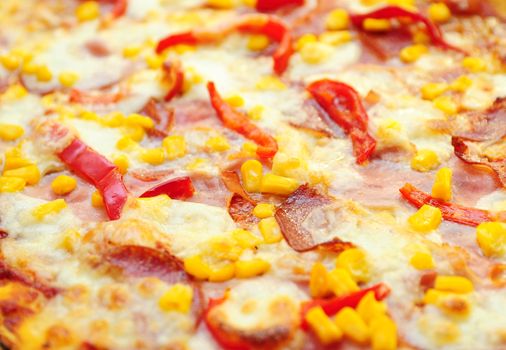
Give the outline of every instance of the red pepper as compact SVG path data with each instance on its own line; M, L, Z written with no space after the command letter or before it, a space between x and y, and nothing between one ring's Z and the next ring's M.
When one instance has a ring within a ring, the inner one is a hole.
M431 205L440 209L443 217L446 220L470 226L477 226L481 223L489 221L493 221L489 212L488 211L474 208L470 208L451 203L435 198L411 185L412 184L407 183L399 190L404 198L416 207L419 208L425 204Z
M109 104L116 103L122 99L123 95L122 91L115 93L91 93L83 91L76 89L71 89L69 96L69 102L73 103L90 104Z
M145 198L153 197L164 194L168 195L171 199L186 199L192 197L195 191L192 181L188 176L172 179L164 182L154 187L143 193L140 197Z
M128 5L128 0L116 0L115 3L112 13L113 18L117 18L123 16L126 12Z
M128 198L128 193L122 179L122 177L115 165L110 162L104 157L96 152L76 137L65 149L58 154L59 158L70 168L70 170L87 181L94 185L101 194L103 198L105 207L108 217L112 220L116 220L120 218L122 210Z
M301 324L303 329L308 330L308 325L305 317L307 313L311 308L320 306L328 316L332 316L338 313L342 309L346 307L356 308L361 300L368 292L373 291L375 295L376 300L380 301L386 298L390 292L390 288L384 283L380 283L373 286L345 296L328 299L316 299L303 303L301 308L302 322Z
M250 121L250 119L245 115L237 111L223 100L216 89L213 82L209 82L207 86L213 108L214 108L218 116L226 127L240 134L253 141L258 145L257 150L257 155L261 158L268 159L273 157L277 153L278 147L277 143L273 137L266 133Z
M257 0L256 5L256 9L259 11L274 11L283 7L290 6L300 6L304 5L304 0Z
M221 27L208 30L196 30L170 35L160 41L157 46L156 52L159 53L172 46L181 44L192 45L213 43L221 40L227 35L234 31L251 34L262 34L267 36L273 41L277 42L279 45L272 57L274 62L274 70L277 74L281 74L287 69L291 55L293 54L292 39L290 31L286 24L280 18L273 16L256 14L254 15L246 15L231 23Z
M338 124L351 139L357 164L363 164L369 160L376 146L376 142L372 136L368 133L368 117L365 109L362 104L359 94L352 87L341 82L324 79L313 83L306 88L313 96L318 103L326 112L332 120Z
M429 36L433 44L444 49L453 50L458 52L465 53L462 49L456 47L450 44L444 39L443 34L440 28L428 18L420 13L410 11L398 6L388 6L381 8L365 14L355 15L350 16L352 23L356 26L362 28L365 20L370 18L375 19L391 19L408 18L414 22L420 23L424 25Z
M166 79L169 83L170 87L165 97L165 101L170 101L175 97L183 92L184 80L184 72L181 66L181 64L177 59L172 61L164 63L163 68L166 73Z

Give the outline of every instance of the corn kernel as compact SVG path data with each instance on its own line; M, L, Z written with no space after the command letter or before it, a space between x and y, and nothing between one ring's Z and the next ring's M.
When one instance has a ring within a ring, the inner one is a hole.
M32 214L37 220L41 221L47 216L51 214L55 214L60 212L67 207L67 205L64 199L58 199L53 201L42 204L33 209Z
M239 259L242 254L244 249L240 246L233 240L231 240L229 236L216 236L209 240L207 243L206 249L209 256L214 257L219 260L228 260L235 261Z
M447 293L447 295L442 296L436 300L436 306L446 314L452 316L468 316L471 310L471 305L466 296L452 293Z
M320 298L324 297L328 295L330 291L328 286L327 275L327 271L325 267L322 263L318 262L313 265L311 272L309 284L310 295L314 298Z
M270 43L270 41L268 37L264 35L251 35L248 40L247 46L249 50L256 51L261 51L268 47Z
M295 48L298 52L299 51L306 45L310 43L314 43L318 41L318 39L315 34L307 33L309 34L305 34L300 37L295 44Z
M397 349L397 328L395 323L387 316L384 315L379 317L375 318L371 325L371 346L372 350L393 350Z
M211 266L213 267L210 268L210 272L208 280L211 282L222 282L227 281L233 278L235 274L235 265L232 263L228 263L222 266L218 267Z
M450 115L456 114L458 111L458 105L450 98L452 97L444 96L439 96L433 100L434 107L444 112L445 114Z
M8 89L0 96L2 100L17 100L22 98L28 95L28 91L20 84L19 83L11 85L10 85Z
M15 192L22 191L25 187L26 183L25 179L21 178L13 177L8 177L0 176L0 193L11 192Z
M485 256L490 257L497 257L501 256L505 253L506 243L506 225L502 223L498 222L485 222L478 225L476 233L476 237L478 244L482 251Z
M119 155L114 157L113 162L116 166L121 174L123 175L127 173L129 165L129 160L127 156L125 155Z
M44 66L39 66L35 74L38 81L43 82L47 82L51 81L53 76L52 73L47 66L43 65Z
M376 300L374 291L369 291L360 301L357 307L357 311L360 316L366 323L370 323L376 318L385 314L387 308L385 304Z
M336 267L342 268L347 270L351 275L353 279L357 282L367 282L369 279L369 265L363 250L356 248L352 248L344 251L339 255L336 261Z
M350 294L359 290L359 287L353 279L351 275L346 269L340 268L335 268L327 274L327 278L329 287L332 292L337 296L342 296Z
M124 58L131 58L135 57L141 52L142 48L141 46L136 45L132 45L124 48L122 53Z
M149 164L154 165L158 165L162 164L165 160L165 156L164 151L162 148L154 148L152 149L148 149L144 150L141 154L141 160Z
M222 152L226 151L230 149L230 145L228 141L225 137L221 136L214 136L216 137L212 137L207 140L205 145L207 149L208 149L212 152Z
M263 174L263 166L259 161L255 160L248 160L242 164L241 168L242 182L245 189L249 192L259 192L260 190Z
M13 124L0 123L0 139L1 139L5 141L13 141L19 138L24 135L24 130L21 126Z
M260 203L255 206L253 210L253 214L257 217L261 219L267 218L273 216L275 212L275 207L273 204L265 203Z
M86 1L81 4L76 8L75 13L77 19L81 22L83 22L96 19L100 16L100 9L99 4L95 1Z
M205 280L209 278L211 269L208 264L204 261L200 255L196 255L194 256L188 257L184 259L184 268L187 273L200 280Z
M73 72L61 72L58 77L59 81L63 86L68 87L75 85L75 84L79 78L78 74Z
M413 33L412 39L415 44L429 44L431 39L430 38L425 31L419 30L418 30Z
M102 208L104 205L103 198L100 192L96 191L92 193L91 198L91 203L93 207L98 208Z
M151 69L158 69L162 67L164 60L165 59L161 56L157 55L148 55L145 59L146 65Z
M36 74L37 70L39 69L39 65L36 64L32 62L27 62L25 63L24 63L21 69L24 74L31 75Z
M438 301L438 300L451 294L451 293L445 291L441 291L431 288L429 288L425 293L423 299L424 304L431 304L436 305Z
M318 42L314 42L312 43L308 43L302 47L302 48L299 52L302 59L305 63L312 64L319 64L329 59L334 49L329 45L324 43Z
M349 16L347 11L343 9L334 9L334 10L330 12L327 16L325 20L325 28L328 30L343 30L348 28L350 20L349 21Z
M65 175L60 175L53 180L51 184L51 187L54 193L58 195L64 195L68 194L74 190L77 186L77 182L75 178Z
M411 63L417 61L420 57L428 52L428 47L422 44L416 44L414 45L408 46L402 49L400 53L400 58L403 62L407 63Z
M3 175L6 177L15 177L24 179L28 185L33 185L37 184L40 180L41 176L39 169L36 165L30 165L23 167L4 171Z
M9 55L0 56L0 62L3 66L6 69L12 71L18 69L21 63L21 60L16 56L11 54Z
M448 90L448 84L444 83L426 83L421 89L421 93L423 98L427 100L433 100Z
M487 64L485 60L479 57L467 57L462 60L462 66L468 70L469 71L473 73L483 72L487 70Z
M437 276L433 287L437 290L458 293L469 293L473 291L473 286L472 282L468 279L464 277L460 276Z
M340 341L343 335L337 324L333 322L325 313L322 308L318 306L310 309L307 313L305 317L309 325L322 344L327 345Z
M258 245L262 242L260 238L248 231L243 229L237 229L233 231L232 232L232 237L239 247L246 249L250 249L253 248Z
M117 149L122 150L132 149L136 147L137 146L137 142L136 142L129 136L125 136L123 137L117 141L116 146Z
M363 23L363 29L367 31L374 32L382 32L390 30L391 26L390 20L382 19L367 18Z
M283 195L288 195L295 191L299 187L299 183L297 180L286 177L275 175L270 173L263 176L261 180L260 189L261 193L267 193Z
M260 105L256 105L258 106L255 106L248 111L248 116L253 120L258 120L262 119L262 115L265 109L266 108Z
M268 217L270 218L265 218L260 221L258 225L260 231L263 237L266 244L271 244L276 243L281 241L283 237L280 230L278 223L274 217Z
M290 171L296 169L300 167L302 163L300 159L295 157L291 157L279 151L275 156L273 160L272 168L272 172L277 175L286 176L288 175Z
M12 157L10 156L5 158L4 169L4 171L7 170L15 169L23 167L30 165L33 163L29 160L21 157Z
M434 267L434 262L432 256L429 252L417 252L411 257L410 262L410 264L414 267L419 270L424 270L433 269Z
M171 160L183 157L186 153L186 146L185 137L181 136L172 135L165 138L162 142L164 148L168 159Z
M346 30L341 30L343 31L330 32L326 32L322 33L319 37L319 41L326 44L334 46L337 46L351 41L352 40L352 36L350 32Z
M370 334L368 327L364 321L356 311L350 307L346 307L341 309L336 316L335 321L346 337L360 344L365 344L369 340Z
M192 304L193 294L193 289L189 286L178 283L174 285L160 297L159 302L159 306L162 310L167 312L172 311L183 313L188 313L190 309Z
M428 232L437 228L440 224L442 220L442 214L440 209L429 205L423 205L417 212L408 218L408 222L413 229L419 232L424 233Z
M257 258L251 260L245 261L238 261L235 263L236 275L237 278L248 278L264 274L270 269L270 265L267 261Z
M205 166L208 162L208 160L203 158L196 158L194 159L186 165L186 169L189 170L196 170L200 168Z
M464 75L462 75L453 81L450 85L450 89L455 90L453 91L463 92L467 90L473 83L472 79Z
M78 231L73 230L69 230L65 232L63 237L59 244L59 247L65 250L70 253L74 252L75 247L77 243L80 239L81 237Z
M235 4L234 1L235 0L207 0L207 5L213 7L213 8L224 9L229 9L233 8Z
M448 21L451 17L451 12L447 5L444 3L434 3L436 4L431 4L428 9L428 15L431 20L437 23L443 23Z
M151 129L154 127L154 123L153 119L150 118L139 114L134 113L126 117L124 121L127 125L136 126L140 127L144 129Z
M437 155L434 151L427 149L422 149L417 151L417 154L412 158L411 163L411 168L418 171L423 172L427 172L434 169L438 167L440 163Z
M244 106L245 102L243 98L239 95L231 95L225 99L226 102L233 107L240 107Z
M446 201L450 200L452 196L452 191L451 187L452 183L452 170L449 168L442 168L437 172L434 184L432 190L432 196L439 199Z
M285 84L277 77L273 76L263 76L256 84L256 89L259 90L269 91L284 90L287 88Z

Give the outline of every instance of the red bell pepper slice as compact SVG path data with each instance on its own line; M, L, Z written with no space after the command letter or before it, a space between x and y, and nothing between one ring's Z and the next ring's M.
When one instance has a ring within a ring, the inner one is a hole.
M399 190L405 199L416 207L419 208L426 204L439 208L441 210L443 218L446 220L470 226L477 226L484 222L493 221L491 215L488 211L475 208L470 208L451 203L435 198L428 194L407 183Z
M376 146L376 140L368 133L368 116L357 91L350 86L341 82L324 79L311 84L306 88L313 96L318 103L326 112L333 121L338 124L351 139L353 146L357 164L363 164L370 159Z
M174 61L164 62L163 68L166 74L166 79L170 86L168 91L165 97L165 101L169 102L171 100L178 95L182 94L184 85L184 72L181 66L180 61L176 60L172 60Z
M269 159L273 157L277 153L278 147L276 140L271 136L252 123L248 117L236 110L224 101L216 89L214 82L209 82L207 86L213 108L214 108L218 116L226 127L236 132L253 141L258 145L256 153L260 158Z
M75 138L65 149L58 153L58 157L70 168L70 170L87 181L94 185L101 194L103 198L105 207L108 217L112 220L116 220L120 218L122 210L128 198L128 193L123 181L122 176L115 165L110 162L104 157L96 152L79 139Z
M304 5L305 0L257 0L256 5L256 9L259 11L274 11L283 7L290 6L300 6Z
M194 30L170 35L161 40L156 47L156 52L161 53L169 47L181 44L192 45L213 43L222 40L224 36L236 31L243 33L254 34L262 34L267 36L273 41L277 42L279 46L272 56L274 64L274 70L277 74L281 74L287 69L291 55L293 54L292 39L290 30L282 20L275 16L259 14L253 15L246 15L231 23L221 27L204 30Z
M148 198L153 197L164 194L168 196L173 199L186 199L192 197L195 191L192 181L188 176L172 179L159 184L145 192L139 197L144 198Z
M380 301L386 298L390 294L390 289L385 283L380 283L368 288L366 288L345 296L326 299L316 299L303 303L301 309L302 320L301 323L303 329L308 331L308 325L305 317L307 313L311 308L320 306L328 316L332 316L338 313L342 309L346 307L356 308L364 296L370 291L374 292L376 300Z
M365 20L370 18L375 19L391 19L408 18L414 22L423 24L433 44L444 49L453 50L461 53L465 53L465 51L450 44L444 39L443 34L440 28L428 18L420 13L410 11L398 6L387 6L382 8L375 10L365 14L356 15L351 15L350 18L353 24L359 28L363 28L363 24Z
M115 3L112 13L113 18L117 18L123 16L126 12L128 5L128 0L116 0Z

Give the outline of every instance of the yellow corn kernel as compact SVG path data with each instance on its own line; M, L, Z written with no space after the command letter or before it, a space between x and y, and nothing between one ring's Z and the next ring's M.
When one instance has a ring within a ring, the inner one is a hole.
M235 265L232 263L227 263L227 264L217 267L212 266L210 269L209 278L207 279L211 282L222 282L227 281L233 278L235 274Z
M0 96L2 100L17 100L22 98L28 95L28 92L21 84L17 83L12 85L2 94Z
M356 248L352 248L344 251L339 255L336 261L336 267L343 268L347 270L351 275L353 279L357 282L367 282L369 279L369 265L365 254L363 250Z
M159 301L159 305L160 309L167 312L174 311L182 313L188 313L191 307L193 298L193 290L190 286L177 283L179 284L174 285L160 297Z
M313 331L316 335L320 342L327 345L340 341L343 335L342 331L339 328L336 323L332 322L332 320L328 317L320 306L310 309L305 316L306 320Z
M75 178L65 175L60 175L53 180L51 184L51 187L54 193L58 195L64 195L68 194L74 190L77 186L77 182Z
M358 291L359 287L353 279L351 275L346 269L340 268L335 268L327 274L327 277L329 288L336 296L343 296Z
M69 230L64 233L64 235L62 239L59 243L59 248L61 248L71 253L74 252L76 244L77 244L81 237L81 236L78 231L74 230Z
M458 105L453 101L451 97L447 96L439 96L433 100L434 107L444 112L445 114L450 115L456 114L458 110Z
M75 84L79 78L78 74L73 72L61 72L58 77L59 81L63 86L68 87L75 85Z
M158 165L162 164L165 160L165 156L164 151L162 148L155 148L151 149L145 149L141 154L141 159L142 161L152 165Z
M229 9L233 8L235 4L234 0L207 0L207 5L208 5L214 8L223 9Z
M376 300L374 291L369 291L360 301L357 307L357 311L360 316L366 323L370 323L376 318L385 314L387 308L385 304Z
M448 90L448 84L447 84L443 82L439 83L428 83L424 85L421 89L421 93L423 98L427 100L433 100Z
M41 175L39 170L36 165L30 165L23 167L4 171L3 175L6 177L15 177L24 179L28 185L32 185L36 184L40 181Z
M445 291L441 291L431 288L429 288L425 293L423 299L423 303L426 304L431 304L436 305L438 301L438 300L451 294L451 293Z
M468 279L464 277L460 276L442 276L438 275L435 280L434 287L436 290L452 292L457 293L469 293L473 291L473 286L472 282Z
M171 160L183 157L186 153L186 144L184 136L171 135L173 136L168 136L161 142L164 148L168 159Z
M255 206L253 210L253 214L257 217L261 219L267 218L273 216L275 212L275 207L273 204L265 203L260 203Z
M127 173L129 165L129 160L127 156L125 155L119 155L114 157L113 162L116 166L121 174L123 175Z
M276 175L269 173L263 176L261 180L260 189L261 193L267 193L283 195L288 195L295 191L299 187L299 183L297 180L286 177Z
M312 43L308 43L302 47L302 48L299 52L302 59L305 63L312 64L318 64L323 62L327 60L331 55L334 49L329 45L324 43L318 42L314 42Z
M346 337L360 344L365 344L369 340L370 334L367 324L364 321L360 316L359 313L350 307L346 307L341 309L336 316L335 321Z
M7 170L15 169L23 167L30 165L33 163L29 160L21 157L15 157L17 156L12 157L10 156L5 158L4 169L4 171Z
M75 13L76 17L78 21L83 22L96 19L100 16L100 8L99 4L95 1L86 1L81 4L76 8Z
M207 140L205 145L207 149L208 149L212 152L222 152L226 151L230 149L230 145L228 141L225 137L221 136L214 136L216 137L212 137Z
M100 192L96 191L92 193L91 198L91 202L92 206L96 208L100 208L104 207L104 203L103 198Z
M272 168L272 172L277 175L287 176L290 171L296 169L300 167L302 163L300 159L295 157L291 157L279 151L275 156L273 160Z
M261 186L263 174L263 166L259 161L255 160L248 160L242 164L241 168L242 182L245 189L249 192L259 192Z
M428 47L422 44L416 44L414 45L408 46L402 49L400 53L400 58L403 62L407 63L411 63L417 61L420 57L428 52Z
M440 162L437 155L434 151L427 149L422 149L417 151L416 155L412 158L411 163L411 168L418 171L423 172L427 172L436 168L439 166Z
M349 21L349 16L347 11L343 9L334 9L334 10L330 12L327 16L325 20L325 28L328 30L343 30L348 28L350 20Z
M416 44L429 44L430 42L430 38L425 31L419 30L417 30L413 33L412 38L413 42Z
M53 201L42 204L33 209L32 214L36 219L40 221L44 219L47 215L59 213L60 212L67 207L67 205L64 199L58 199Z
M462 75L453 81L450 85L450 89L451 89L458 92L463 92L467 90L473 83L472 79L464 75Z
M471 310L471 305L467 297L464 295L455 294L451 293L446 293L448 294L439 298L436 302L436 306L442 311L446 314L453 316L468 316Z
M241 148L241 150L246 156L250 156L251 157L256 156L256 152L258 147L255 143L250 142L246 141L248 142L244 142Z
M410 262L410 264L415 268L419 270L424 270L433 269L434 267L434 263L432 255L428 252L417 252L411 257Z
M146 133L145 132L144 128L143 128L139 126L130 126L125 128L125 136L129 136L133 141L138 142L142 141Z
M382 315L374 319L371 324L371 346L372 350L393 350L397 349L397 328L395 323L386 315Z
M11 71L16 70L20 66L21 62L20 58L15 55L10 54L6 55L0 56L0 62L4 68Z
M262 119L262 115L265 109L265 107L260 105L256 105L258 106L255 106L248 111L248 115L250 119L254 120L258 120Z
M187 273L200 280L205 280L209 278L211 269L209 265L205 262L199 254L194 256L188 257L184 259L184 268Z
M444 3L434 3L436 4L431 4L428 9L428 15L431 20L437 23L443 23L448 21L451 17L451 12L447 5Z
M505 253L506 243L506 225L502 223L498 222L485 222L480 224L477 228L476 235L477 242L482 251L485 256L492 257L497 257L501 256Z
M25 187L26 183L25 179L21 178L13 177L8 177L0 176L0 193L11 192L15 192L22 191Z
M483 72L487 70L487 64L485 60L479 57L465 57L462 61L462 66L465 68L469 71L473 73Z
M449 201L452 196L452 188L451 190L452 182L452 170L449 168L442 168L437 172L434 184L432 190L432 196L436 198L441 199L445 201Z
M51 81L53 76L52 73L47 66L43 65L38 67L36 72L35 74L38 81L43 82L47 82Z
M266 244L271 244L276 243L281 241L283 237L280 230L278 223L274 217L267 218L261 219L258 225L260 231L263 237Z
M239 247L246 249L250 249L253 248L258 245L262 242L260 238L248 231L243 229L237 229L231 232L232 237Z
M440 224L442 220L442 214L440 209L429 205L423 205L417 212L408 218L408 222L413 229L419 232L424 233L431 231L437 228Z
M155 55L148 55L145 59L146 65L151 69L158 69L162 67L164 60L163 56Z
M154 123L153 119L149 118L149 117L134 113L127 116L124 121L127 125L129 125L141 127L144 129L151 129L154 127Z
M206 248L208 250L207 255L214 257L220 260L227 260L234 261L238 260L242 253L244 249L240 246L235 241L230 239L230 237L226 236L218 236L208 240Z
M345 30L340 30L342 31L329 32L325 32L321 34L320 33L319 40L320 42L334 46L337 46L351 41L352 39L352 35L349 31Z
M280 90L284 90L287 88L285 84L277 77L273 76L264 76L255 85L257 90L272 91Z
M235 273L237 278L248 278L264 274L270 269L270 264L266 261L259 258L255 258L247 261L239 261L235 262Z
M231 95L225 99L226 102L233 107L240 107L244 106L245 102L243 98L239 95Z
M306 45L310 43L314 43L318 41L318 39L315 34L309 33L307 34L305 34L300 37L295 44L295 48L298 52L299 51Z
M22 67L21 70L24 74L31 75L35 74L37 71L39 67L38 65L32 62L25 62Z
M187 164L185 168L188 170L196 170L205 166L208 162L208 160L203 158L196 158Z
M24 128L21 126L13 124L0 123L0 139L4 140L5 141L13 141L21 137L24 133Z
M318 262L313 265L311 272L309 284L310 295L314 298L321 298L327 296L330 292L327 279L327 271L325 267L322 263Z
M385 19L381 19L367 18L363 23L363 29L367 31L374 32L382 32L390 30L391 26L391 24L389 20Z
M131 58L135 57L141 52L142 48L141 46L137 45L131 45L124 48L123 49L122 53L124 58Z
M270 43L270 41L268 37L264 35L251 35L248 40L247 46L249 50L256 51L261 51L268 47Z
M125 136L123 137L117 141L116 146L117 149L122 150L132 149L136 147L137 146L137 142L136 142L129 136Z

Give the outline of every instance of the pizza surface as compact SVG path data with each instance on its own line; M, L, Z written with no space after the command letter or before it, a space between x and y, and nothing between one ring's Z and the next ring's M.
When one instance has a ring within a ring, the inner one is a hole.
M0 340L8 349L186 349L190 350L319 349L506 349L506 35L504 1L446 0L257 0L1 0L0 13Z

